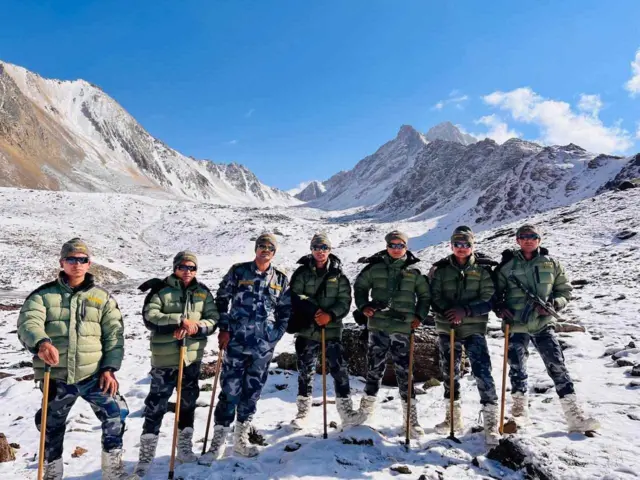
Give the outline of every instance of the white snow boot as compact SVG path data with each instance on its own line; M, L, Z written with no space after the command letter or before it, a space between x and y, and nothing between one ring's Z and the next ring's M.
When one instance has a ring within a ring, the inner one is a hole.
M376 396L365 395L361 399L360 406L358 412L359 417L362 419L361 423L368 421L373 415L375 409L377 398Z
M529 410L528 405L528 397L525 393L517 392L512 395L512 400L511 415L519 428L530 424Z
M125 472L123 463L122 462L122 449L115 449L108 452L102 451L101 461L102 471L102 480L132 480L138 478L135 474L131 476Z
M196 462L198 458L196 454L193 453L193 449L192 440L194 431L190 426L179 431L177 442L177 449L176 460L182 463L191 463Z
M307 422L311 407L312 401L312 397L298 396L296 401L297 409L297 413L295 418L291 421L291 425L295 430L299 430L303 429Z
M409 428L410 438L418 439L425 434L424 429L420 425L418 419L417 408L416 403L416 399L412 399L411 405L409 411ZM407 424L407 407L408 405L406 401L402 400L403 418L403 424L402 428L404 432Z
M596 419L591 417L586 417L581 407L577 402L577 398L575 394L570 394L560 399L568 427L569 432L579 432L583 433L587 431L591 431L599 429L600 425Z
M234 452L246 457L253 457L259 455L259 449L255 445L251 445L249 441L249 433L251 425L251 421L247 421L243 422L236 422L234 430Z
M159 436L152 433L142 434L140 438L139 455L139 459L133 473L142 479L147 473L155 456Z
M447 398L446 402L446 409L445 420L434 427L436 432L442 435L450 433L451 419L450 402ZM454 420L453 424L454 428L454 432L459 432L463 430L463 424L461 410L461 401L457 399L454 403L453 414Z
M482 411L484 423L485 443L490 446L499 445L500 436L498 428L498 409L497 405L491 404L485 404Z
M212 443L208 451L198 459L198 464L208 466L212 465L214 461L218 460L222 454L227 436L230 429L229 427L225 427L221 425L215 425L214 427Z
M361 424L365 420L364 416L360 412L353 409L353 403L351 397L336 397L336 407L341 420L342 426L347 427Z
M43 480L62 480L63 476L63 461L61 457L51 462L45 462L44 467Z

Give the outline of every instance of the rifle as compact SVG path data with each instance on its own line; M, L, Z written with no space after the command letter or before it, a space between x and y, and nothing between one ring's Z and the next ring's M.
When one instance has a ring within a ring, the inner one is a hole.
M536 295L527 289L527 287L512 273L509 274L509 280L513 281L520 290L526 295L527 299L527 305L537 305L545 309L548 313L559 321L564 322L564 321L553 307L551 303L543 300L540 296ZM526 314L525 318L529 316Z

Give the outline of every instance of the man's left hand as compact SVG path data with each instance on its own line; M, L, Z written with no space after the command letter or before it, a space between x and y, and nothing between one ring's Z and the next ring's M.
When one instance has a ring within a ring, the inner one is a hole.
M411 328L412 330L416 330L422 323L420 319L416 316L414 316L414 317L411 324Z
M102 393L108 394L111 396L115 396L119 388L119 384L116 378L114 373L110 371L105 371L100 374L99 383L99 387L102 391Z
M331 320L331 315L319 309L316 313L315 316L315 320L318 325L322 327L326 326Z

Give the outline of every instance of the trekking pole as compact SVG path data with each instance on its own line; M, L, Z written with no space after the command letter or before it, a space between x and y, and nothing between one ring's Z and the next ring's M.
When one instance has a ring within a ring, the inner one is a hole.
M40 439L39 448L38 473L37 479L42 480L44 473L45 438L46 432L47 419L48 405L49 389L51 366L45 362L44 372L43 397L41 411Z
M325 332L325 328L324 325L321 329L321 341L322 355L321 359L322 363L322 370L323 392L323 419L324 429L323 438L327 440L327 414L326 383L326 365Z
M212 416L215 399L215 396L223 359L224 354L224 350L219 350L218 357L216 364L216 368L213 385L210 405L203 444L202 455L206 453L209 429Z
M504 342L503 365L502 380L501 403L500 417L499 428L499 432L501 435L504 434L504 422L505 408L506 386L506 375L508 359L509 333L510 326L507 322L505 325L505 338Z
M452 327L450 330L450 389L450 434L448 438L449 439L457 443L462 443L459 439L455 437L454 430L454 404L455 374L455 331Z
M410 447L410 416L412 396L412 381L413 373L414 351L414 330L412 329L410 334L409 355L408 387L407 392L407 407L406 426L405 445L407 452Z
M183 367L186 348L186 334L180 342L179 364L178 369L177 388L177 394L175 408L175 414L173 436L170 463L168 475L168 480L174 480L174 475L175 457L177 441L179 420L180 415L181 395L182 385Z

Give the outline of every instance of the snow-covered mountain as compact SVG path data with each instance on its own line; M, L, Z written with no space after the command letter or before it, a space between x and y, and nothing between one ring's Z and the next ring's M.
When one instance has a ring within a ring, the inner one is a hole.
M311 202L309 206L332 210L337 210L355 207L365 207L377 204L389 195L397 183L401 181L413 165L418 155L428 143L423 134L408 125L402 125L395 139L388 142L371 155L358 162L352 170L339 172L323 183L327 191L318 200Z
M429 129L429 131L425 134L425 138L429 141L441 140L458 143L466 146L478 141L478 139L471 135L461 132L460 129L455 126L450 122L443 122Z
M545 146L515 138L500 145L490 139L469 143L462 133L451 123L447 122L432 128L425 136L410 126L403 126L395 139L387 143L372 155L358 162L352 170L338 173L325 182L326 193L307 205L327 210L340 210L353 207L363 207L366 215L385 220L416 217L434 218L445 227L460 222L487 225L506 221L575 202L595 194L608 182L638 176L637 156L628 158L591 153L574 144L563 146Z
M208 201L238 204L294 204L299 202L286 193L262 184L250 170L238 164L220 164L186 157L152 136L114 100L96 86L82 80L66 81L46 79L19 66L0 62L0 185L28 188L96 192L142 193L147 195L176 196Z
M322 182L316 181L312 181L302 190L293 196L298 199L302 201L307 202L317 199L325 193L326 188Z

